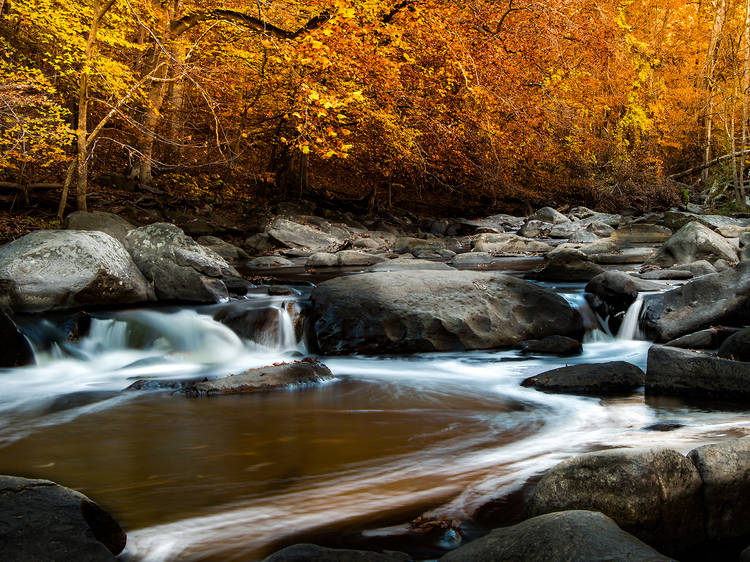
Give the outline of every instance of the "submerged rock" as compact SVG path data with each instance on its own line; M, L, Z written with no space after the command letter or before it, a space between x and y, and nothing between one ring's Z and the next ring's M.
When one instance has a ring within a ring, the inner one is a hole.
M528 339L539 339L553 335L565 335L581 340L583 329L581 315L555 292L510 276L483 272L459 271L402 271L341 277L324 282L314 289L311 296L311 310L306 320L306 331L312 343L316 342L325 354L363 353L367 354L480 349L515 346Z
M645 376L642 370L633 364L622 361L615 361L606 363L584 364L567 366L547 371L526 379L520 384L525 387L532 387L545 392L595 395L595 396L628 394L638 388L643 386Z
M0 306L23 312L40 312L91 305L118 305L150 301L155 299L152 289L123 246L117 240L101 231L35 231L0 248Z
M37 480L11 476L0 476L0 543L3 559L23 561L40 560L53 560L112 561L125 547L126 535L115 519L85 495L47 480Z
M537 516L515 525L494 530L489 534L440 557L440 562L490 562L501 561L524 562L559 562L582 561L625 560L636 562L653 562L670 560L640 540L619 528L613 520L602 513L582 510L569 510Z
M610 517L623 529L656 548L670 554L686 550L691 546L703 542L704 536L701 490L702 482L697 469L687 458L672 449L615 449L585 454L566 460L547 471L534 489L528 504L529 515L536 515L571 509L583 509L601 512Z

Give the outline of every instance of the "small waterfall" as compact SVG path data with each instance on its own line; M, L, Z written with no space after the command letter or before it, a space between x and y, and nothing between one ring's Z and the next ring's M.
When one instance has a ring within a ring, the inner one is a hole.
M278 348L281 350L290 350L298 347L298 343L295 328L295 321L300 315L295 302L288 302L279 307L278 338Z
M617 335L617 339L624 340L638 340L643 338L639 327L640 316L644 300L644 294L639 293L635 300L628 309L624 317Z

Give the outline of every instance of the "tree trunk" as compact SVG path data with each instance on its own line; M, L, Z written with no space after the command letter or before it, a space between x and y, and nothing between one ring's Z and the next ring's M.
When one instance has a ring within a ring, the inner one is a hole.
M708 163L711 159L711 145L713 138L714 86L714 74L718 49L721 38L726 17L727 4L725 0L719 0L715 10L714 19L706 62L704 80L706 100L705 113L706 133L704 159L704 163ZM703 181L706 182L708 178L708 168L706 168L703 174Z
M748 132L748 117L750 89L750 0L746 0L745 7L745 24L743 36L745 56L744 56L742 92L743 102L742 125L742 137L740 150L743 154L740 158L739 166L741 183L740 188L741 202L744 206L746 203L744 185L746 157L744 153L747 148Z

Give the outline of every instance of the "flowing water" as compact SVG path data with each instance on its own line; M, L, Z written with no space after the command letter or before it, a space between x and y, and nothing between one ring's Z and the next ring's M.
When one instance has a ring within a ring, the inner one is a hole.
M305 348L296 340L294 325L303 293L293 297L271 297L259 294L227 304L196 308L131 310L95 315L87 337L71 343L60 328L65 319L24 319L22 328L35 345L37 366L0 371L0 473L48 478L86 493L112 512L128 532L127 555L136 560L253 560L300 538L335 535L406 521L422 513L466 520L485 501L515 491L530 477L572 455L601 448L663 445L683 451L728 435L750 434L750 411L692 407L673 400L645 401L642 393L611 399L545 394L519 385L524 378L566 364L623 359L644 368L649 343L635 339L638 311L631 311L617 339L596 330L592 314L582 356L525 358L513 351L421 354L407 357L324 357L336 380L319 386L259 394L193 400L160 392L122 391L137 379L225 375L302 356ZM214 318L245 314L252 319L243 339ZM576 306L585 307L580 284L554 287ZM649 427L661 422L675 424L670 432L651 431Z

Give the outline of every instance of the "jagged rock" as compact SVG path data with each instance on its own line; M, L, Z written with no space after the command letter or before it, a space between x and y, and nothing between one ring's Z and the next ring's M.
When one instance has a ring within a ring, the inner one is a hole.
M26 312L37 312L78 307L88 305L118 305L150 301L155 299L152 289L123 246L117 240L102 232L65 230L61 231L38 231L31 233L0 248L0 306Z
M263 562L409 562L413 559L406 554L392 551L376 552L345 549L334 549L322 547L316 545L303 543L287 547L264 559Z
M126 244L126 236L129 231L135 228L133 224L115 214L106 212L96 211L89 212L81 211L76 211L67 215L63 223L63 228L67 230L94 231L99 231L108 234L125 246Z
M12 476L0 476L0 542L3 560L31 561L36 560L112 561L124 548L126 541L125 533L113 517L85 495L47 480L35 480Z
M623 529L656 548L669 554L687 550L693 545L703 543L704 535L701 489L702 483L698 470L686 457L673 450L653 448L649 449L616 449L583 454L562 462L546 472L534 489L529 500L528 511L531 516L572 509L582 509L598 511L612 518Z
M510 527L495 529L489 534L448 553L440 558L440 562L553 562L623 560L638 562L666 562L671 560L635 537L619 528L612 519L601 513L582 510L569 510L537 516Z
M11 318L4 312L0 309L0 341L2 341L2 346L0 346L0 368L24 366L34 363L34 355L29 343L19 330Z
M699 260L714 261L721 258L731 263L736 263L738 259L737 249L721 236L698 222L694 221L687 224L674 234L647 262L649 264L668 267L678 264L690 263Z
M235 245L213 236L202 236L196 241L202 246L210 249L229 263L236 263L249 258L248 254L241 248Z
M312 291L310 312L306 319L306 329L312 344L315 340L325 354L363 353L369 354L480 349L515 346L528 339L539 339L552 335L564 335L581 339L583 326L580 314L561 297L551 290L509 276L485 272L455 271L408 271L366 274L336 278L320 284Z
M750 364L717 357L675 347L653 345L649 350L647 364L645 387L647 394L689 397L703 399L719 398L735 401L750 401Z
M633 364L622 361L603 363L572 365L547 371L526 379L520 384L525 387L532 387L542 391L573 394L582 394L600 396L629 394L636 389L644 385L645 376L642 370Z

